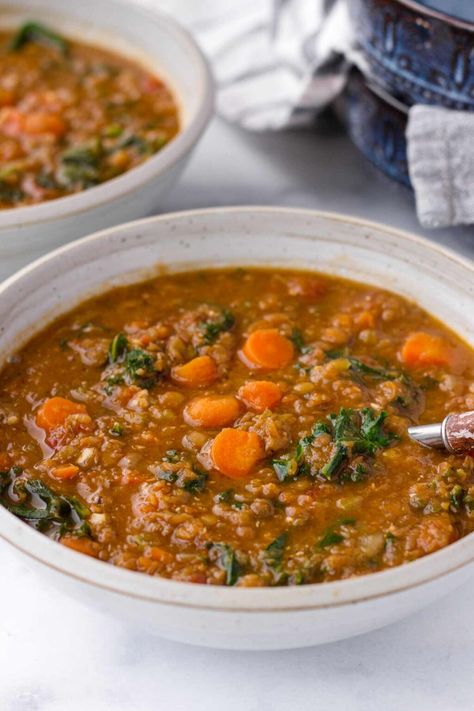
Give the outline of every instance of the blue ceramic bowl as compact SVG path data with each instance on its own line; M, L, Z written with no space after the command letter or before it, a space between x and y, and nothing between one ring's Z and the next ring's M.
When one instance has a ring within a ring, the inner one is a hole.
M370 76L377 84L407 105L419 103L434 104L456 109L474 111L474 22L466 21L428 7L412 0L350 0L349 5L355 26L359 44L367 62ZM465 0L470 4L474 4L474 0Z
M352 69L344 93L337 99L335 109L343 122L352 141L369 161L391 178L406 186L411 187L408 169L405 134L408 112L408 108L373 83L368 81L357 69Z

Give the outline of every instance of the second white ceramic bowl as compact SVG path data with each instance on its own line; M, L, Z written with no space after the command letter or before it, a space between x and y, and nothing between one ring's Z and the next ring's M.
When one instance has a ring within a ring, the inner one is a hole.
M157 10L143 8L139 4L125 0L84 0L66 3L62 0L19 0L9 4L0 0L0 29L17 27L25 20L36 19L77 40L100 46L139 62L162 77L174 92L179 108L182 127L179 135L162 150L140 166L101 185L73 195L31 206L0 210L0 278L65 242L99 229L149 214L160 207L160 199L174 184L183 170L196 143L210 120L213 110L213 82L206 60L189 34L175 22Z
M391 289L414 300L450 325L469 342L474 345L474 265L422 239L385 227L345 217L308 211L268 208L232 208L167 215L113 228L66 246L31 265L0 285L0 363L54 317L66 311L86 297L105 289L151 276L158 265L175 271L207 267L248 265L296 267L324 271ZM474 572L474 533L440 551L403 566L357 578L323 584L261 589L229 588L176 582L129 571L89 558L49 540L0 506L0 540L11 544L61 588L99 608L171 639L209 646L246 649L274 649L307 646L344 638L382 626L417 610L456 587Z

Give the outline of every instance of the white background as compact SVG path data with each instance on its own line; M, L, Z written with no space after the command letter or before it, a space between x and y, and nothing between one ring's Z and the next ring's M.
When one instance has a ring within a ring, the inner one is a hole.
M265 653L225 652L182 646L144 634L96 612L42 583L10 549L0 544L0 711L223 711L472 711L474 704L474 589L471 583L417 615L388 628L355 639L304 650ZM267 135L248 134L215 120L196 153L181 183L167 201L166 210L233 204L274 204L309 207L355 214L421 233L416 221L411 195L374 171L342 135L329 130ZM474 257L474 228L459 228L423 234Z

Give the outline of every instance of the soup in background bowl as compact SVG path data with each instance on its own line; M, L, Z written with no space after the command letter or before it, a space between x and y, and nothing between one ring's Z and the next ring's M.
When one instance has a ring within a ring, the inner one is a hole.
M161 79L130 60L99 48L71 40L41 23L29 20L13 33L0 32L0 208L10 208L34 204L82 191L118 176L135 167L160 150L176 135L179 129L178 107L171 91Z
M472 264L415 237L358 220L298 210L235 208L168 215L107 230L47 256L0 286L2 385L2 497L0 534L67 591L172 639L231 648L280 648L320 643L373 629L418 609L467 579L472 572L471 495L472 461L418 448L406 438L407 424L441 418L448 411L472 407Z
M213 112L213 82L206 60L187 31L157 9L121 0L84 0L79 3L65 3L61 0L23 0L0 6L2 45L0 61L9 65L2 70L0 105L2 124L0 187L0 279L57 246L90 232L159 210L163 194L176 183ZM22 82L18 82L18 64L22 66Z

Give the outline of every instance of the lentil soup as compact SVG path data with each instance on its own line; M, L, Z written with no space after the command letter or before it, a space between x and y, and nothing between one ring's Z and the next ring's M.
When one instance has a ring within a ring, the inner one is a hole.
M34 204L79 192L120 175L142 163L166 145L179 132L179 117L176 103L170 90L161 79L128 59L96 47L72 41L35 22L28 22L14 34L0 31L0 208L10 208Z
M0 376L0 499L4 506L32 526L70 548L129 569L183 581L247 587L315 583L351 577L396 566L438 550L474 530L474 459L422 448L406 436L410 424L440 420L450 412L474 408L474 353L465 343L416 305L385 290L311 272L247 269L164 274L147 283L120 288L88 301L51 325L10 359Z

